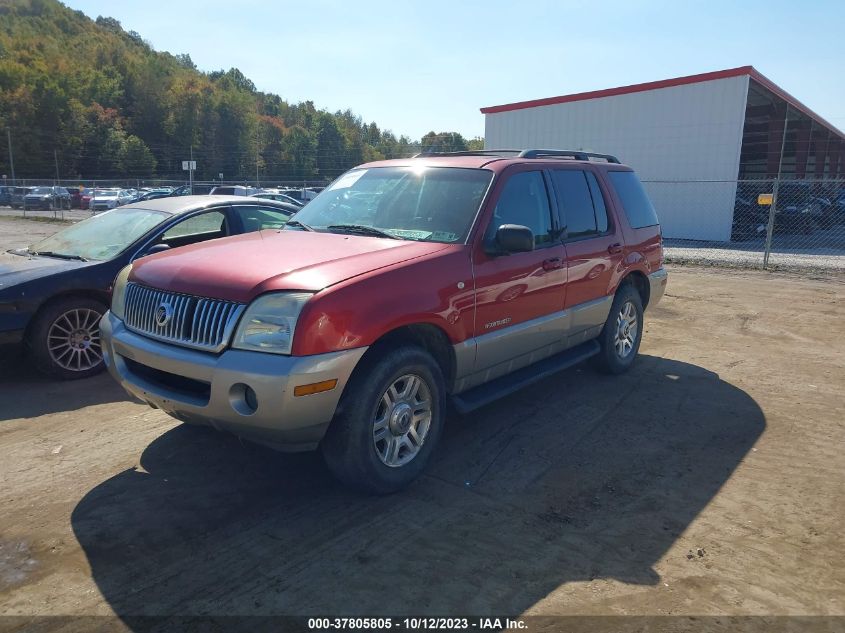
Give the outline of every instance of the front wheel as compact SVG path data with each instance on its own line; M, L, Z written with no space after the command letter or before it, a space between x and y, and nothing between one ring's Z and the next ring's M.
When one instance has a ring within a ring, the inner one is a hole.
M635 360L639 349L643 327L643 312L642 301L638 291L631 284L625 284L619 288L614 298L610 312L599 338L601 349L597 358L598 368L607 373L619 374L628 370Z
M404 346L397 349L372 350L373 356L365 359L357 369L345 391L338 412L320 447L327 466L338 479L351 487L371 494L387 494L404 488L424 471L442 431L445 411L445 386L441 370L430 354L415 346Z
M104 365L100 337L99 322L107 308L104 304L91 299L71 297L57 301L43 308L33 323L28 341L35 365L42 373L65 380L84 378L98 373L104 369Z

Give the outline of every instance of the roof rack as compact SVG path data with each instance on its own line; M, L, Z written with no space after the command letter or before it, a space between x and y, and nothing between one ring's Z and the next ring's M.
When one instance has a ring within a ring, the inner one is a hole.
M551 157L570 158L576 160L588 161L592 158L596 158L601 159L609 163L614 163L619 164L620 162L614 155L586 152L579 150L559 150L537 149L525 149L517 157L524 158L544 158Z
M489 150L478 150L447 152L424 151L414 156L414 158L445 156L501 156L511 154L518 158L566 158L574 160L588 161L592 159L599 159L609 163L620 164L619 159L613 155L573 150L533 149L518 150L514 149L491 149Z
M490 150L475 150L446 152L424 151L412 157L415 158L422 157L445 156L500 156L503 154L512 154L516 155L520 154L523 150L515 149L492 149Z

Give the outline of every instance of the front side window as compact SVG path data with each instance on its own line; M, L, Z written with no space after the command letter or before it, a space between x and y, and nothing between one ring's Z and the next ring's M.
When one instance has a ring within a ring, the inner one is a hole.
M622 171L608 171L610 180L622 203L622 206L632 228L642 228L659 224L656 212L641 183L634 172Z
M178 223L167 230L162 237L165 243L174 240L189 237L222 237L228 235L228 229L225 214L221 211L211 211L192 216Z
M548 195L542 173L538 171L528 171L515 174L509 178L501 192L495 208L492 220L485 237L487 241L491 240L500 226L506 224L527 226L534 234L535 246L540 247L553 242L553 235Z
M381 236L410 240L449 243L461 242L465 239L492 178L492 172L488 170L415 166L411 167L389 167L351 170L342 176L298 212L294 219L319 231Z
M597 234L598 231L592 196L584 170L553 170L551 174L564 224L566 228L568 238L579 238Z

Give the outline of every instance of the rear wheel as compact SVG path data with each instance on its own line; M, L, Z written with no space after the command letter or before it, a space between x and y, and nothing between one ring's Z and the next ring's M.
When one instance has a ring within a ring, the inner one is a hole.
M616 374L623 373L633 364L639 349L643 326L643 312L642 301L638 291L630 284L626 283L618 289L613 301L610 312L599 338L601 350L597 358L597 362L600 369L608 373Z
M384 494L396 491L406 486L422 473L428 462L442 431L445 411L445 386L440 368L429 354L415 345L377 352L357 369L345 392L338 413L321 445L321 450L328 467L337 478L349 486L368 493Z
M61 379L68 380L88 377L102 371L104 367L100 336L99 322L107 309L105 305L97 301L80 297L72 297L57 301L44 307L34 321L28 341L36 367L43 373Z

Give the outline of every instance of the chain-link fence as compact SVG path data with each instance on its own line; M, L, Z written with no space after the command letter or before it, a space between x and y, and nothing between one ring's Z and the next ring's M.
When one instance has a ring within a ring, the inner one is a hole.
M661 220L667 261L705 263L751 267L837 270L845 272L845 181L841 180L781 180L712 181L666 181L652 180L644 182Z

